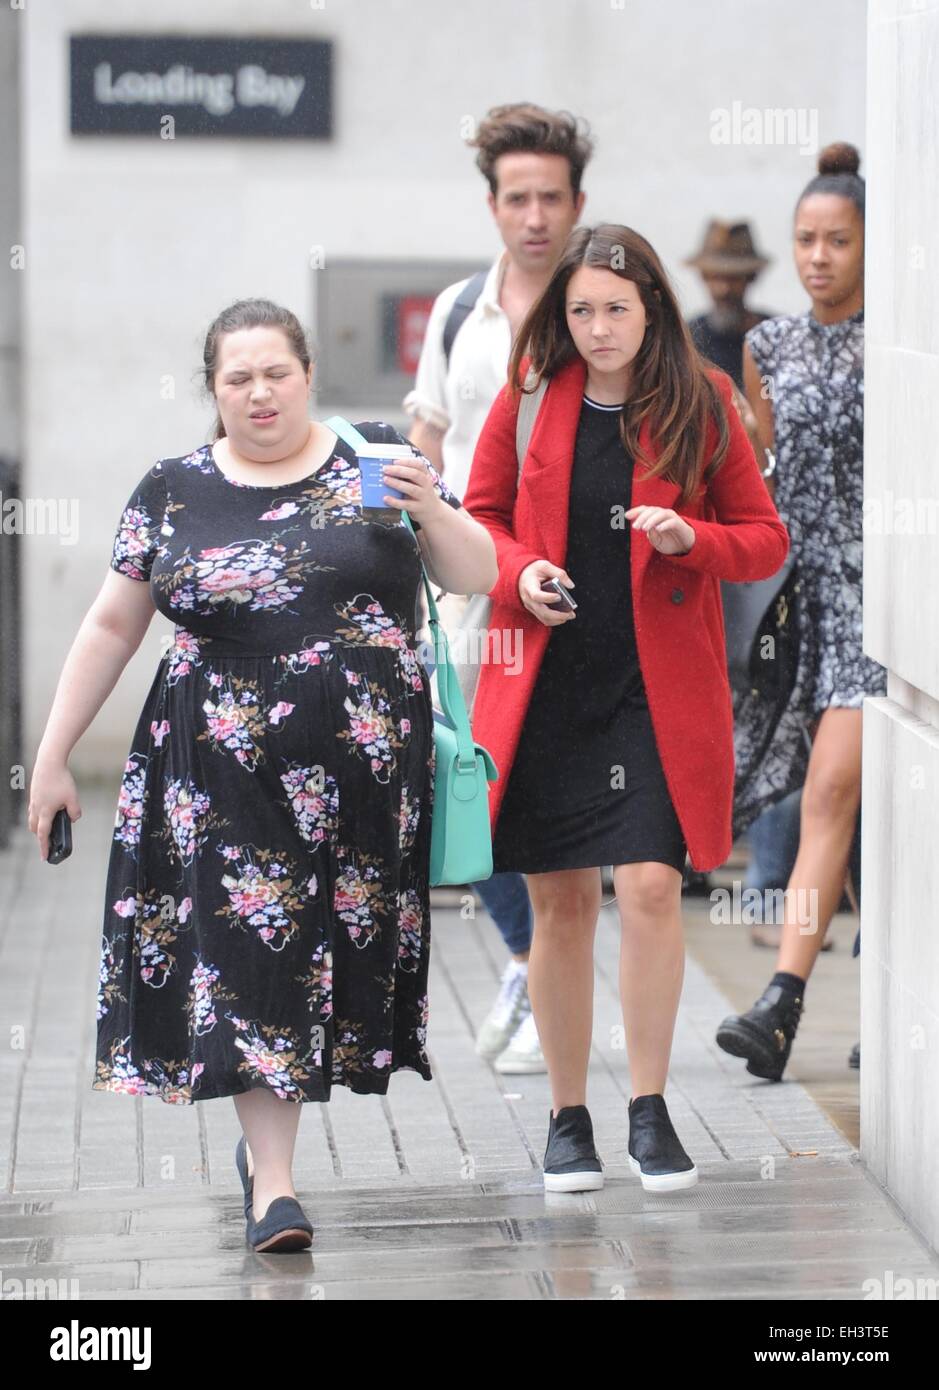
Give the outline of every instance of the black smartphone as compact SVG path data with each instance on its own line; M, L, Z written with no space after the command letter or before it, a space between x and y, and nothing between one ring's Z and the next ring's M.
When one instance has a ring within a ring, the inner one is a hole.
M573 612L578 606L571 594L571 591L557 579L553 578L544 582L541 587L551 589L560 595L562 602L561 608L555 608L560 612L562 607L565 611Z
M65 807L56 812L50 829L48 854L46 862L50 864L58 864L70 856L72 848L71 820Z

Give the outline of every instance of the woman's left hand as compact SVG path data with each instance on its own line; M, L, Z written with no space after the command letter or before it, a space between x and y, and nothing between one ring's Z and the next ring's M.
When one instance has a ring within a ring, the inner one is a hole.
M386 483L405 494L402 500L387 494L383 497L386 505L401 510L405 510L422 525L443 502L435 488L429 470L429 461L422 455L415 455L413 461L403 459L387 461L383 468L382 477Z
M692 527L672 509L641 504L625 512L625 517L633 522L633 528L645 531L651 544L662 554L685 554L693 547L696 537Z

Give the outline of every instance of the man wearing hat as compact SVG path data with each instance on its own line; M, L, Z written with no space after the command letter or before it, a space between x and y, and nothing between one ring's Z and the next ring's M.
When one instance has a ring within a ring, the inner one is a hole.
M684 262L699 269L712 300L711 310L690 320L688 326L696 346L701 353L730 376L742 393L743 388L742 357L744 335L752 327L771 315L767 312L747 309L744 300L748 287L770 262L755 250L749 225L745 222L733 223L712 220L708 225L700 251Z
M755 250L749 224L710 221L699 252L684 263L698 268L712 301L711 309L687 322L697 350L729 375L737 387L737 404L757 454L761 456L755 430L756 423L743 392L742 357L745 332L771 314L745 307L746 290L770 261ZM744 886L765 891L787 884L798 847L800 790L795 792L778 804L769 808L752 824L747 835L751 853ZM760 586L738 586L724 581L721 586L728 645L748 649L756 613L748 599L748 591L761 591ZM751 927L751 939L754 945L774 947L780 930L774 925L757 924ZM686 869L685 891L705 893L710 886L708 878Z

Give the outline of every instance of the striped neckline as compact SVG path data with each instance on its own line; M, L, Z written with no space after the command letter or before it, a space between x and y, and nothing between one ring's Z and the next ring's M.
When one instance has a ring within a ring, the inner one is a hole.
M593 400L585 392L583 396L583 401L596 409L611 412L619 412L622 408L622 404L608 405Z

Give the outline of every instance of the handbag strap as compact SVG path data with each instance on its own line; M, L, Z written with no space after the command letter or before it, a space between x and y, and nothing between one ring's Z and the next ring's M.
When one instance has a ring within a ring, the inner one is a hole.
M440 622L428 575L421 555L421 564L435 654L438 691L443 712L455 732L458 746L458 767L464 771L476 770L476 753L465 702L456 671L451 662L446 634ZM322 422L359 453L367 454L370 442L344 417L336 415ZM421 554L415 530L405 508L400 512L404 523L410 531Z
M522 392L516 426L516 447L518 467L517 486L520 480L523 464L538 413L550 379L545 375L533 392ZM530 387L535 375L530 367L525 384Z

